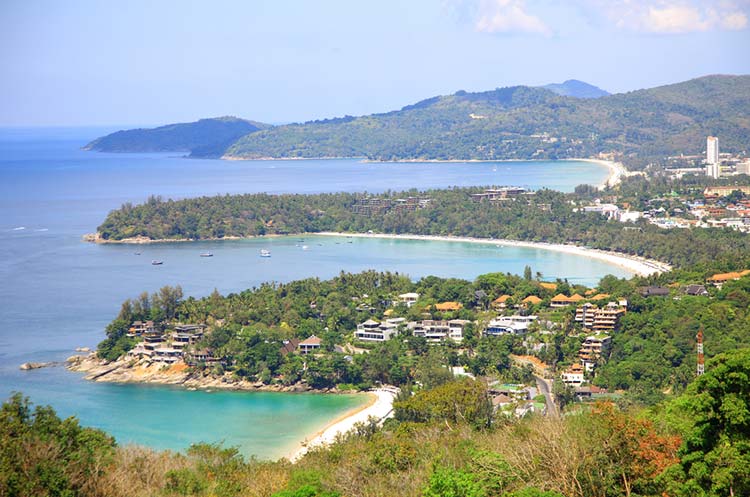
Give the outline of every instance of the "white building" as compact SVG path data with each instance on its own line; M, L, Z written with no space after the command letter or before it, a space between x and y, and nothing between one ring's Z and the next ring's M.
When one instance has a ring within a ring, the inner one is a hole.
M399 325L406 321L404 318L393 318L381 323L371 319L357 325L357 330L354 334L357 339L364 341L370 341L381 342L386 341L398 334L398 329Z
M707 139L706 175L713 178L718 178L721 176L719 152L719 141L717 137L709 136Z
M494 318L489 322L487 327L484 331L485 336L494 336L506 334L525 334L528 330L529 325L537 319L538 317L534 315L526 316L515 315L513 316L503 316Z
M419 298L419 294L414 292L408 292L410 293L405 293L398 296L399 302L403 303L410 308Z
M409 322L408 327L412 332L414 336L423 336L430 342L438 342L448 338L456 342L461 342L463 339L463 331L465 327L471 321L458 319L446 321L426 320L415 322Z
M564 384L572 386L577 387L584 383L584 371L583 367L579 364L573 364L568 370L562 373L561 378Z

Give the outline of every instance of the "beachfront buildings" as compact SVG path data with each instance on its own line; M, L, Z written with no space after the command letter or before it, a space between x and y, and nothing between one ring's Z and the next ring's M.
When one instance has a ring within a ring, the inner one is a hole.
M309 354L314 352L320 349L322 341L319 337L313 335L308 338L304 340L299 343L297 348L300 354Z

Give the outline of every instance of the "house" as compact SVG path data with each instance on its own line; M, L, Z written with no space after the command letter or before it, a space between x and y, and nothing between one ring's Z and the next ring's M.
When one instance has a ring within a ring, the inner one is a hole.
M484 331L484 336L496 336L506 334L525 334L528 330L529 325L536 320L539 317L534 315L527 316L515 315L513 316L498 316L490 321Z
M750 270L744 270L742 271L716 274L708 278L707 282L715 286L720 289L725 282L729 281L738 280L746 275L750 274Z
M283 341L280 350L281 355L284 356L288 355L290 353L294 352L297 348L300 342L297 338L291 338L293 339Z
M391 318L382 323L371 319L357 325L357 329L354 334L357 340L382 342L390 339L394 336L398 334L398 326L405 322L405 318Z
M492 304L491 304L494 309L505 309L507 306L508 302L512 297L509 295L502 295L492 301Z
M219 359L214 357L211 350L207 349L201 349L190 352L186 357L188 364L193 365L200 363L210 363L219 362Z
M460 302L449 301L448 302L438 303L434 306L436 310L441 312L456 311L460 310L463 306Z
M405 293L398 296L399 302L403 303L410 308L419 298L419 294L414 292Z
M669 293L669 288L662 286L648 286L639 288L639 292L642 296L647 298L654 296L668 296L670 292Z
M145 335L143 334L154 333L156 332L154 322L150 320L145 322L139 321L134 321L131 326L129 330L127 335L131 337Z
M569 369L562 373L561 378L563 383L572 386L577 387L581 386L584 382L584 371L583 367L579 364L573 364Z
M504 408L514 403L513 399L506 395L502 393L497 394L492 396L491 399L494 413L500 410L504 410Z
M565 295L561 293L552 298L550 303L550 307L555 308L566 307L570 305L575 304L585 299L584 297L578 294L575 294L569 297L565 296Z
M465 327L471 321L458 319L452 320L426 320L415 322L410 322L407 326L414 336L421 336L426 338L430 342L437 342L442 341L448 338L456 342L461 342L463 339L463 331Z
M688 285L685 289L685 294L695 296L707 296L708 292L704 285L691 284L693 285Z
M575 388L575 394L579 401L581 401L603 396L607 394L607 390L593 385L588 386L580 386Z
M540 281L539 286L545 290L554 291L558 288L556 283L548 282L541 282Z
M314 335L313 335L303 341L299 342L298 349L301 354L307 354L315 351L321 348L321 339Z
M530 295L522 300L522 305L536 305L541 303L542 299L534 295Z

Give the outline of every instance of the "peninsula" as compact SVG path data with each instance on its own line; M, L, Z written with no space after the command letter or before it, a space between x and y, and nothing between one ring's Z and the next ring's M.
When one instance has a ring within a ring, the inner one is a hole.
M641 169L651 161L684 152L687 144L701 142L706 135L719 134L726 137L722 146L739 152L750 139L750 125L744 117L750 112L750 76L712 75L675 84L621 94L607 95L591 86L584 93L575 82L544 87L513 86L482 92L458 91L451 95L435 96L390 112L356 117L350 116L270 127L266 125L234 119L202 120L197 123L167 126L151 130L122 131L96 140L86 148L104 151L191 151L192 156L220 156L227 159L308 158L357 157L382 161L405 160L460 160L559 159L597 156L602 153L625 162L629 169ZM580 98L568 95L595 96L599 98Z

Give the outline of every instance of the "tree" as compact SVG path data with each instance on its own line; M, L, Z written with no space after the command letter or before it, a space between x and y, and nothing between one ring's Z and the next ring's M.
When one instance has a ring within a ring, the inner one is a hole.
M684 482L680 486L680 495L731 496L750 495L750 397L750 348L719 355L706 364L706 373L690 384L685 394L674 403L691 414L692 422L687 432L684 443L680 451Z

